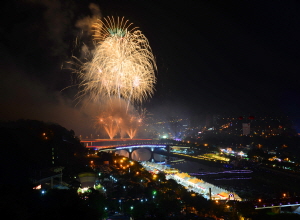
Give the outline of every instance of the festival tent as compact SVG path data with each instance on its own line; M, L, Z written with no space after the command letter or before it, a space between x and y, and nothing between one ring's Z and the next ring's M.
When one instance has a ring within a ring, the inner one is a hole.
M205 182L204 181L197 178L190 178L189 182L196 184L201 183Z
M186 173L177 173L176 175L181 178L190 177L190 175Z

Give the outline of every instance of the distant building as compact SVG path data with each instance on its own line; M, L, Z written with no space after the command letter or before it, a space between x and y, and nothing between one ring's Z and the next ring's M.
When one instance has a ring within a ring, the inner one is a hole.
M79 176L79 179L81 184L81 188L83 188L88 187L86 188L94 187L96 180L96 175L95 173L85 172L86 173L81 173L77 176Z
M242 125L243 131L243 135L250 135L250 123L243 123Z

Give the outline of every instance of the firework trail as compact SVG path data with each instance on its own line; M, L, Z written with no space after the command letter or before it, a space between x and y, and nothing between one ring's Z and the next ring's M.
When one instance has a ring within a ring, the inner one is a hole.
M100 111L99 116L96 120L96 126L103 127L110 139L112 139L116 136L119 135L120 138L124 138L126 134L132 139L136 136L138 129L142 124L142 122L144 115L138 113L131 104L128 109L128 104L123 100L122 100L116 98L109 100L108 104L104 105Z
M124 20L124 18L115 20L113 17L108 17L98 21L93 26L95 30L93 37L95 48L88 61L80 63L80 67L78 71L80 82L79 86L80 90L78 98L88 94L90 98L96 100L100 98L107 97L111 98L116 97L121 98L133 103L140 103L147 98L152 96L156 79L155 75L156 67L155 60L147 38L143 35L141 31L136 28L131 28L131 24Z

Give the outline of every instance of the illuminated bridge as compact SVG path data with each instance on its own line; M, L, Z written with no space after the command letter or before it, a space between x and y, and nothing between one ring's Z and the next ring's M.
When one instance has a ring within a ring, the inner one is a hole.
M287 201L277 201L276 203L275 199L273 202L261 202L255 205L255 209L257 210L264 209L271 209L273 213L280 213L283 211L293 212L296 213L300 213L300 205L298 201L300 201L300 198L296 197L291 199L290 199Z
M136 159L139 160L137 156L135 156L137 152L136 150L142 149L147 151L148 157L150 161L154 158L154 153L155 149L160 148L165 148L168 153L170 153L170 148L174 146L181 148L189 148L196 145L190 143L172 140L166 139L157 140L149 139L94 139L85 139L81 141L85 147L100 151L103 150L123 150L123 153L126 152L126 157L133 159L137 157ZM168 159L170 157L167 157L167 161Z
M189 148L196 145L194 144L180 141L165 139L158 140L148 139L84 139L80 141L83 143L85 147L90 148L95 148L101 150L99 149L113 148L131 146L151 145L162 146L174 146L186 148Z

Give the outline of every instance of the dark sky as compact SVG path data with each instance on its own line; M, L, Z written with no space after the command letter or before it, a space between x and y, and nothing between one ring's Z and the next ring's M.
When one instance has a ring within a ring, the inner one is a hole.
M142 31L148 39L156 59L158 68L156 90L153 97L143 104L145 108L155 113L195 115L196 114L231 114L235 115L277 112L299 117L300 78L299 73L300 1L206 1L202 0L196 1L145 1L73 1L69 0L53 1L23 0L25 1L6 1L1 10L1 56L0 67L1 79L0 83L1 99L0 120L13 120L24 118L55 122L74 130L78 134L93 130L93 118L97 111L97 107L90 103L76 105L74 99L75 87L60 91L73 84L73 75L64 68L72 53L74 41L80 32L76 25L80 21L84 21L95 13L90 11L89 4L94 3L98 5L102 16L124 16Z

